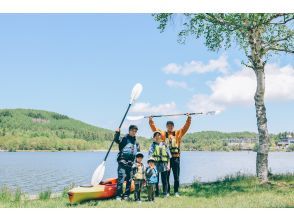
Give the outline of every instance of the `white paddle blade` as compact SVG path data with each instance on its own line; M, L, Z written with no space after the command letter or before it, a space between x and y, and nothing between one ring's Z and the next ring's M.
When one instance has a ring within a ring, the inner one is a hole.
M142 84L138 83L133 87L133 89L131 95L130 104L133 104L139 97L142 92L143 88Z
M127 116L127 120L131 121L135 121L139 120L144 119L144 116Z
M94 186L97 186L102 180L104 176L105 170L105 161L103 161L96 169L92 176L91 184Z
M221 110L217 110L216 112L215 110L215 115L217 115L221 113L222 111Z

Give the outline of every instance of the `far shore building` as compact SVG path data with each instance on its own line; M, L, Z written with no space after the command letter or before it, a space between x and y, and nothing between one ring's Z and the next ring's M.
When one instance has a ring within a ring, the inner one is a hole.
M289 147L291 144L294 144L294 137L288 137L286 138L280 139L280 140L277 144L277 148L278 148L280 149Z
M258 138L226 138L228 139L223 139L224 142L228 144L227 145L231 147L238 146L240 147L240 150L252 150L255 143L256 144L258 142Z

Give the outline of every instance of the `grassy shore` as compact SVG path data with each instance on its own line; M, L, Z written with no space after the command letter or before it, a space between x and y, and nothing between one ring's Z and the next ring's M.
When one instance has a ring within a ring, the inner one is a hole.
M253 207L274 207L278 208L283 207L290 207L294 208L294 174L289 174L285 175L275 175L270 177L270 181L266 184L260 184L256 178L252 176L242 176L238 175L224 178L212 183L202 183L196 182L189 186L182 187L180 199L172 196L168 198L156 198L155 203L143 202L140 204L125 201L119 202L112 199L100 201L92 201L81 203L83 204L70 205L65 190L59 198L51 198L51 194L50 190L39 194L38 199L34 200L29 200L27 196L23 195L19 189L14 192L3 186L0 190L0 207L10 207L39 208L43 207L50 208L87 208L91 207L96 208L137 208L141 207L146 208L163 208L206 207L238 207L242 208ZM144 192L143 194L144 199L146 198Z

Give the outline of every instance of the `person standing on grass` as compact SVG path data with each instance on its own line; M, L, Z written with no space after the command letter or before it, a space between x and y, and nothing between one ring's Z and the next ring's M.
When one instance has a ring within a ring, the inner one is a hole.
M130 125L129 128L129 133L125 136L121 138L120 135L120 131L119 127L116 131L116 132L114 140L119 146L119 152L117 156L118 168L117 173L118 171L117 191L116 200L121 201L122 199L127 200L129 200L132 178L131 179L132 168L137 152L140 152L140 147L136 140L136 136L138 129L139 128L135 125ZM125 180L126 182L126 189L124 195L123 192L123 185Z
M150 147L149 152L149 157L150 157L154 158L156 167L158 174L158 182L156 185L156 196L159 196L159 175L161 178L163 194L165 197L169 197L168 190L168 172L170 169L170 161L171 155L169 150L165 143L166 142L162 142L162 136L160 132L159 131L155 131L153 135L153 142Z
M141 152L138 152L136 155L136 160L132 167L132 179L134 180L135 186L134 197L136 202L141 203L141 192L143 185L145 181L145 167L142 161L144 156Z
M174 178L174 190L175 196L179 197L179 190L180 168L180 147L182 139L182 138L186 133L190 127L191 123L191 117L187 112L187 119L185 124L182 128L178 130L174 130L174 122L169 120L166 124L166 131L157 128L153 120L153 117L149 117L149 124L153 132L158 131L160 131L163 140L169 148L172 157L170 161L170 170L168 173L168 193L170 193L170 171L172 170Z
M154 202L155 198L155 192L156 184L158 184L158 173L155 164L155 159L151 157L147 160L148 166L146 169L146 177L147 187L148 197L148 201L153 202Z

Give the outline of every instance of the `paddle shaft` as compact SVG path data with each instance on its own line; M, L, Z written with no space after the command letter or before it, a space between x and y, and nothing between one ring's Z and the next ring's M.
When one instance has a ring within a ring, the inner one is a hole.
M132 104L130 103L128 107L122 120L119 126L119 130L121 128L124 121L127 115ZM115 140L114 138L110 146L104 159L104 161L106 161L113 145Z
M187 115L187 113L183 113L179 114L174 114L162 115L158 115L146 116L143 118L156 117L165 117L176 116L180 116ZM204 114L202 112L200 113L189 113L189 115L192 115L190 116L195 115Z

